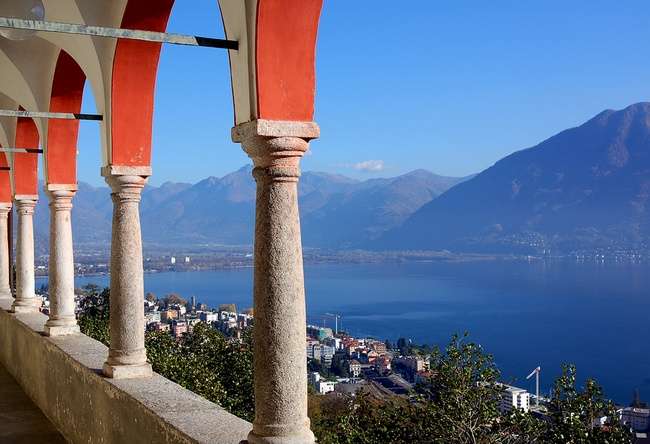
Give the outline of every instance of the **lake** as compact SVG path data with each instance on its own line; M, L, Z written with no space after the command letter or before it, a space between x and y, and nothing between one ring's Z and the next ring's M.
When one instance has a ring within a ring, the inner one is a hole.
M487 352L492 353L506 380L534 391L534 381L525 381L525 376L538 365L542 366L541 381L542 389L547 392L563 361L577 364L579 377L594 377L604 386L606 394L620 403L630 403L634 388L639 388L643 399L650 401L650 266L641 264L615 264L577 263L569 261L485 261L477 262L443 263L439 262L356 265L313 265L305 267L308 319L310 323L323 324L323 313L341 313L343 327L354 335L395 340L400 337L412 338L413 342L444 345L453 333L469 332L471 340L482 344ZM213 308L222 303L236 303L241 309L252 305L252 268L199 272L145 274L145 289L160 297L174 291L189 299L192 295ZM107 286L108 276L77 278L77 286L90 282ZM326 319L327 326L334 327L332 319ZM44 283L45 279L37 279L37 285Z

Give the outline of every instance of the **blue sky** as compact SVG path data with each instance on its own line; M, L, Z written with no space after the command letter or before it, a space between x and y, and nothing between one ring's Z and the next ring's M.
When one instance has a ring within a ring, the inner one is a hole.
M587 0L528 2L514 0L470 1L413 1L409 2L325 0L318 41L316 119L323 133L303 161L303 169L339 173L360 178L397 175L421 167L440 174L459 176L478 172L509 153L531 146L566 128L578 125L606 108L619 109L633 103L650 100L650 3L646 0L607 1ZM169 46L163 48L157 86L154 128L152 185L170 181L196 182L210 175L222 176L249 162L239 146L231 142L232 111L227 56L223 50ZM168 31L218 37L224 36L216 0L176 0ZM79 144L79 180L98 185L104 183L99 175L99 135L96 123L83 122ZM88 90L83 104L86 112L95 112Z

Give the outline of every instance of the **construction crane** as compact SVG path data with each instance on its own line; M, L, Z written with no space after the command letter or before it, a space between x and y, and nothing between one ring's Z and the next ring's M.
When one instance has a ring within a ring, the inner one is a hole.
M529 380L534 374L536 378L536 406L539 407L539 399L540 395L539 386L539 377L541 370L541 366L537 366L526 378L526 380Z
M335 319L335 335L338 335L338 325L340 318L341 320L341 315L338 314L326 313L323 315Z

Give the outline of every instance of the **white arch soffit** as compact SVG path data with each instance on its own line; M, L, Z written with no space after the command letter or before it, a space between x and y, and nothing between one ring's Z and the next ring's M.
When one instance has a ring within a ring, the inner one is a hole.
M15 140L15 134L17 119L13 117L0 116L0 144L5 147L12 147ZM17 109L18 107L15 101L0 92L0 109ZM14 179L13 170L9 170L10 178L11 195L13 196L14 192ZM9 167L13 167L13 157L11 153L5 153Z
M101 150L102 166L109 165L112 144L111 123L111 100L113 63L117 39L68 34L39 32L40 37L49 41L63 49L74 58L84 72L93 92L97 113L102 114L104 119L100 122L101 134ZM43 0L45 8L45 18L49 21L119 28L128 0Z
M235 124L243 123L254 119L257 115L257 99L255 50L256 34L257 0L219 0L219 4L225 31L226 39L239 41L239 50L229 50L230 67L235 120Z
M8 95L28 111L48 111L51 97L52 81L60 49L48 42L39 38L33 38L22 41L16 41L0 38L0 78L3 82L1 91ZM43 149L47 151L47 141L48 119L34 118L39 134L39 143ZM5 69L6 65L13 66L10 78L5 78ZM46 180L47 168L43 163L43 173ZM47 156L43 156L44 163Z

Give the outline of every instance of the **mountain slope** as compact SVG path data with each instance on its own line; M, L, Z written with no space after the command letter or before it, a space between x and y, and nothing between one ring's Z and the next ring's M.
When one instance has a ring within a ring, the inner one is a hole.
M424 170L416 170L401 176L389 179L376 179L367 181L331 199L320 208L304 215L302 221L304 245L314 245L333 248L338 248L354 246L361 242L375 239L389 229L397 226L422 206L462 180L462 179L439 176Z
M304 172L299 183L299 196L304 244L313 247L340 248L375 238L385 231L398 225L417 209L463 179L438 176L425 170L418 170L398 177L360 181L339 175L317 172ZM141 226L145 244L196 244L250 245L253 240L255 189L251 166L246 166L221 178L210 177L193 185L168 182L159 187L147 186L143 191L141 205ZM105 187L94 187L81 183L74 201L73 222L74 240L79 246L86 245L108 244L110 240L112 209L109 190ZM40 254L47 252L49 217L47 197L42 194L36 212L36 237Z
M384 235L374 246L382 248L452 248L464 250L517 251L531 251L550 248L565 250L620 246L637 248L649 239L650 193L650 103L639 103L620 111L604 111L581 126L564 131L532 148L517 152L501 160L472 179L456 186L418 210L401 226Z

